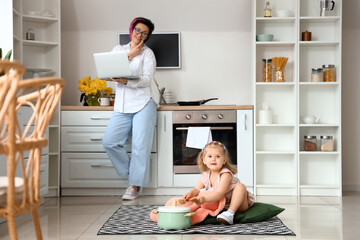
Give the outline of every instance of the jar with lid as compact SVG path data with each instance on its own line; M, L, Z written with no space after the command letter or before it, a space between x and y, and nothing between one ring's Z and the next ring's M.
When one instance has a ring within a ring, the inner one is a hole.
M323 71L323 81L326 82L335 82L335 66L332 64L328 64L330 65L322 65Z
M273 71L272 60L273 59L262 59L263 61L263 82L272 82Z
M317 149L317 140L316 136L311 135L307 135L305 136L304 137L304 150L307 151L316 151Z
M334 149L334 143L333 136L320 136L320 141L321 151L333 151Z
M311 79L312 82L322 82L323 80L323 69L321 68L312 68Z
M270 1L266 1L265 3L264 12L264 17L272 17L272 11L270 5Z

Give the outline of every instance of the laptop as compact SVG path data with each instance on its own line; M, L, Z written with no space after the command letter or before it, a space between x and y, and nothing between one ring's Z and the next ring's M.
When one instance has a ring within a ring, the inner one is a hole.
M131 75L131 73L127 53L122 51L113 51L115 52L93 53L98 78L106 80L109 78L126 78L129 80L136 80L140 77Z

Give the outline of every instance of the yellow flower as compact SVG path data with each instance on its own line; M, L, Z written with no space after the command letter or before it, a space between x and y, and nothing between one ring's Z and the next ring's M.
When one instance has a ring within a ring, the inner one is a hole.
M112 88L111 87L107 87L106 82L105 80L102 80L98 78L96 78L92 80L90 76L86 76L88 77L84 77L79 80L79 84L78 88L80 91L86 93L84 94L88 96L91 95L99 95L97 94L103 95L105 94L109 96L112 92Z

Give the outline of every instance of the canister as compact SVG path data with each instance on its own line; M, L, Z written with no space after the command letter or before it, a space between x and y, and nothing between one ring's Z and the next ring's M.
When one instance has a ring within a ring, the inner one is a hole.
M304 138L304 150L307 151L316 151L317 149L317 137L313 135L305 135Z
M272 63L272 59L262 59L263 61L263 82L272 82L273 68Z
M33 29L31 28L29 28L26 32L26 40L35 40L35 34Z
M323 80L323 69L321 68L312 68L311 79L312 82L322 82Z
M327 65L322 65L323 71L323 81L326 82L335 82L335 65L331 64Z
M320 144L321 148L320 146L321 151L333 151L334 149L334 143L333 136L320 136Z
M302 41L311 41L311 32L305 31L307 32L302 32Z

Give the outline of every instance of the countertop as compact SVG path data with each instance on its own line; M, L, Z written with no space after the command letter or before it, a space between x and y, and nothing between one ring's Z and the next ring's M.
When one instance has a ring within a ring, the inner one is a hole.
M158 107L157 111L171 111L202 110L251 110L254 108L253 105L211 105L189 106L184 106L169 105L165 106L162 106ZM61 106L61 110L66 111L113 111L113 106Z

